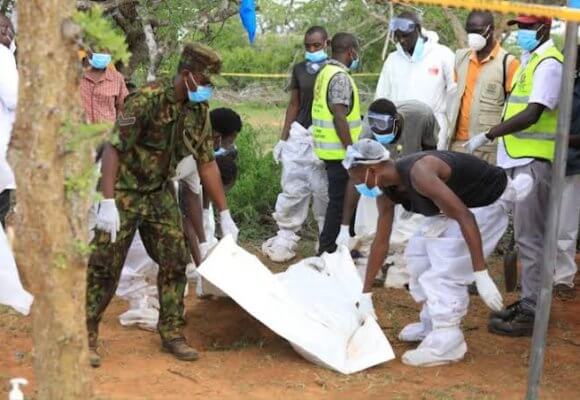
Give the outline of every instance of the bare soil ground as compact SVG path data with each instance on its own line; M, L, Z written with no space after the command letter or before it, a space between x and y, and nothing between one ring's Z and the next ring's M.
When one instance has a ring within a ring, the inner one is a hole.
M126 309L126 304L116 298L106 313L101 331L103 359L103 367L92 371L95 389L100 399L321 399L522 399L525 395L530 338L505 338L489 334L486 329L487 309L478 297L472 297L469 314L463 323L469 350L464 361L453 365L422 369L407 367L400 362L400 355L414 346L397 341L397 334L404 325L417 320L419 308L404 290L375 289L375 305L380 322L396 353L398 359L352 376L346 376L314 366L297 355L284 340L276 336L229 300L199 300L191 293L187 300L187 320L186 337L202 351L202 358L196 363L183 363L160 351L160 339L155 333L121 327L116 317ZM570 302L554 300L541 396L542 399L580 399L580 292L578 299ZM27 398L34 398L33 350L29 319L2 308L0 317L0 398L7 398L8 388L6 383L10 377L23 376L32 381L32 385L26 388ZM496 279L500 281L500 261L493 263ZM506 301L513 301L517 295L509 294Z

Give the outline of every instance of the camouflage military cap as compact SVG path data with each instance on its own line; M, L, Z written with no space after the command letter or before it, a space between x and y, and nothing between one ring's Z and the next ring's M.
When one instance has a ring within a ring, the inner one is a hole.
M209 47L200 43L186 43L183 49L180 61L180 67L185 67L189 69L193 72L200 72L206 74L217 74L220 72L222 64L222 60L218 53Z

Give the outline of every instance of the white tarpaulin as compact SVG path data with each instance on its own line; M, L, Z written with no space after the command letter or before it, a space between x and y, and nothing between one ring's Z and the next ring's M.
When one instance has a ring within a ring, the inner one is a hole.
M377 322L371 317L367 317L362 324L355 305L362 291L362 283L346 249L330 255L321 256L326 267L320 270L302 262L294 265L285 272L275 275L262 264L258 258L236 245L231 237L225 237L198 270L201 275L223 291L254 317L291 343L294 349L304 357L317 364L345 374L354 373L394 359L392 348Z
M33 296L24 289L21 283L15 261L6 236L4 230L0 224L0 304L6 305L25 315L29 314L31 304L33 300Z

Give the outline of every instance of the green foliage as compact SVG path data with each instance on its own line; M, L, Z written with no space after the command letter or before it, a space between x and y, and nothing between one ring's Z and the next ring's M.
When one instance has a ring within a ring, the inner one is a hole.
M255 129L246 123L236 142L239 152L238 160L239 174L236 184L228 194L228 203L234 218L240 225L241 240L264 239L267 235L275 230L275 225L271 216L280 188L280 169L275 163L270 152L265 153L260 148L257 135L264 135L265 131Z
M267 0L258 0L260 29L254 46L250 45L237 15L221 22L206 24L202 30L199 25L203 15L213 14L222 2L214 0L204 1L168 0L155 10L155 16L161 20L170 20L171 24L158 28L157 33L162 39L175 42L192 41L201 41L215 48L224 59L223 72L261 73L288 73L293 64L303 59L303 34L311 25L324 25L331 35L343 31L355 33L361 43L362 72L380 72L383 63L382 52L388 28L389 8L387 3L358 0L329 0L282 2ZM451 24L442 9L437 7L422 7L425 28L436 31L440 37L440 42L453 48L458 46ZM217 80L219 86L228 85L233 89L242 89L257 82L256 78L228 78ZM163 72L173 73L179 58L178 52L170 52L160 65ZM282 88L288 84L286 79L261 79L257 81L262 85L273 85ZM377 77L360 79L359 83L374 89ZM467 11L451 10L461 22L465 20ZM395 6L395 15L407 8ZM391 43L388 51L393 51L395 46Z
M72 176L65 176L65 189L67 197L71 198L74 196L79 196L82 198L86 198L93 192L99 177L99 172L91 162L80 174Z
M112 127L112 123L86 124L81 124L75 125L73 129L69 122L64 126L64 131L68 133L67 138L67 151L76 151L85 141L90 141L92 145L97 145L106 132L110 131Z
M82 28L84 35L84 42L87 47L96 52L106 51L111 54L114 61L121 61L124 63L129 63L130 53L123 32L114 26L111 20L103 16L103 12L100 7L96 6L85 12L76 12L72 19Z

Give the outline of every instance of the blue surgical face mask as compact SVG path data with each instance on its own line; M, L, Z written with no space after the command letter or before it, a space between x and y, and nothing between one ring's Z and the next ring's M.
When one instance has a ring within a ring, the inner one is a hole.
M350 65L349 66L349 70L353 71L357 70L360 66L360 59L357 54L357 58L352 60Z
M89 58L89 62L90 64L93 68L102 70L107 68L107 67L111 62L112 58L110 54L100 53L93 53L91 57Z
M369 171L368 168L366 174L365 178L365 182L355 185L356 190L363 196L366 197L372 198L376 198L382 195L383 191L379 188L376 182L375 181L375 186L371 188L366 183L367 179L368 180Z
M521 29L517 31L517 45L524 50L530 52L537 48L539 44L539 40L537 38L537 30Z
M385 134L378 134L374 132L373 131L373 135L377 141L383 145L387 145L392 143L394 141L396 136L394 132L393 133Z
M325 61L328 57L327 53L322 49L321 50L314 52L305 52L305 59L310 62L319 63Z
M213 90L211 86L197 86L197 90L196 91L192 91L188 89L188 97L191 102L197 103L206 102L210 100L212 96L213 92Z
M383 193L381 189L377 187L369 188L365 183L356 185L355 186L356 189L362 196L372 198L376 198L382 195Z
M413 62L421 62L424 56L425 39L420 36L417 39L413 53L411 60Z

